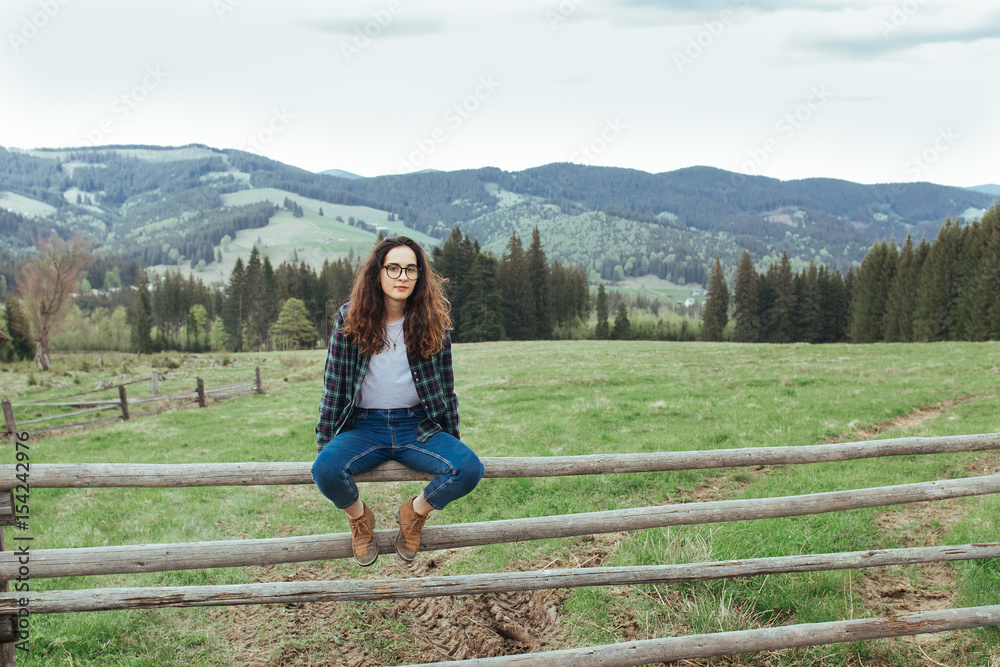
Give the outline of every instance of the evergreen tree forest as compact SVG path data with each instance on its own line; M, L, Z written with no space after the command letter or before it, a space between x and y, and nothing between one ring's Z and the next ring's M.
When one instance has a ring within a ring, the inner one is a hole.
M731 284L717 261L711 272L702 323L684 316L669 324L655 318L663 305L598 285L593 297L584 268L547 260L537 227L525 241L513 232L500 258L485 250L457 227L429 256L434 267L444 278L453 320L453 341L462 342L587 338L613 339L710 340L762 343L782 343L983 341L1000 339L1000 206L993 206L979 221L963 223L947 220L934 240L879 241L847 275L813 263L795 273L787 253L758 272L748 251L741 255ZM114 255L99 256L82 283L95 289L79 296L53 348L67 350L119 349L147 353L169 350L225 350L231 352L319 347L328 339L333 315L347 299L358 264L347 257L325 262L319 271L299 261L275 267L254 248L246 262L238 258L226 285L210 286L174 271L151 279L138 262ZM6 291L0 322L13 339L4 354L4 361L25 357L34 343L18 304L18 287L4 278L0 284Z
M848 341L854 343L895 342L974 341L1000 339L1000 206L995 205L978 221L962 224L948 219L932 243L924 239L915 244L909 235L900 249L894 239L874 244L856 269L845 276L814 264L793 276L787 254L761 274L756 273L749 253L743 253L737 268L733 294L734 312L730 339L740 342L805 342L816 343Z
M738 265L732 299L734 306L730 339L736 342L777 343L805 342L814 343L846 342L846 329L853 275L851 270L845 278L838 270L832 273L825 266L817 266L812 263L798 274L793 273L787 253L783 253L780 261L770 265L766 271L758 274L748 253L744 252ZM713 302L716 298L729 300L728 290L723 285L710 288L706 308L706 317L717 310ZM721 314L715 314L711 320L713 336L718 336ZM722 338L709 337L715 341Z
M909 236L900 249L893 241L878 243L864 258L855 277L847 332L852 342L975 341L1000 339L1000 205L995 205L979 221L963 224L948 220L932 243L922 240L915 245Z

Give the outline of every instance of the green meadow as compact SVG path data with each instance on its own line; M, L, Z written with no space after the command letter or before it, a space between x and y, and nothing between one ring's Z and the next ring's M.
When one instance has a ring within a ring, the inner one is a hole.
M955 435L1000 432L1000 347L995 343L840 345L753 345L661 342L553 341L455 345L454 356L464 441L485 457L674 451L814 444L875 438ZM465 623L478 601L446 597L431 607L392 601L121 611L31 616L30 652L18 654L19 664L88 666L371 665L447 660L435 647L435 635L462 626L470 638L481 629ZM324 351L282 353L143 356L113 354L56 356L53 373L35 373L27 363L0 366L0 394L13 401L20 421L41 412L17 407L19 403L91 389L101 380L119 382L169 369L160 392L185 390L200 375L209 386L250 380L259 364L268 393L30 440L31 463L107 462L169 463L313 460ZM531 625L511 600L538 601L540 597L502 598L510 622L535 631L534 651L661 637L867 617L932 608L994 604L1000 599L1000 563L996 559L940 565L781 575L679 585L620 586L556 591L547 598L550 622ZM415 574L446 575L589 565L626 566L997 541L1000 497L990 496L791 518L712 524L431 552L419 555ZM608 510L701 500L784 496L1000 473L997 451L794 466L530 479L485 479L473 493L432 516L431 525ZM33 489L30 494L32 549L295 536L348 531L347 522L312 486L168 489ZM694 662L706 665L1000 665L1000 630L991 627L924 638L886 639ZM31 581L33 589L224 584L304 579L401 578L412 575L394 556L384 555L367 570L346 561ZM362 494L375 512L377 528L393 528L396 507L422 487L409 482L361 485ZM2 463L14 464L12 447Z

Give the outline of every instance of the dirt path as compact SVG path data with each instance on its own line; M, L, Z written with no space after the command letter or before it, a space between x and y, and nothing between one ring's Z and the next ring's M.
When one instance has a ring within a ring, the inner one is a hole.
M565 591L544 590L454 597L439 597L371 603L319 603L232 607L219 612L228 627L226 639L234 649L236 661L243 667L326 665L361 667L412 662L430 662L510 655L562 648L566 638L562 608ZM554 561L514 564L513 569L537 570L566 567L594 567L600 565L615 549L621 537L601 535L579 551ZM377 577L406 578L434 575L447 561L461 556L456 550L420 555L411 565L386 554L379 558L390 561ZM277 576L275 568L261 568L260 581L320 580L344 576L333 563L300 567L286 576Z

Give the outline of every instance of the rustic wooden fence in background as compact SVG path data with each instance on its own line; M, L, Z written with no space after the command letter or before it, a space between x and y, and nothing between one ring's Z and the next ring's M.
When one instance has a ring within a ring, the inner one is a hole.
M165 377L154 370L151 376L116 384L109 383L97 389L69 395L18 403L16 408L79 408L75 410L15 422L14 406L6 397L1 400L7 434L26 430L33 436L65 429L153 415L195 403L204 408L208 397L217 400L264 392L259 365L255 370L255 380L209 388L205 387L203 379L196 376L195 389L159 396L159 382ZM61 423L45 428L37 429L25 427L39 423L59 421L85 414L89 414L109 410L117 410L120 414L110 417L75 423ZM150 382L150 397L129 398L126 386ZM112 390L117 390L117 398L86 400L81 397ZM161 408L134 413L130 407L149 403L166 403Z
M689 582L702 580L1000 557L1000 542L761 558L736 561L515 572L389 580L299 581L210 586L149 587L0 593L0 613L16 625L18 611L27 607L31 614L170 607L411 598L587 586ZM422 535L422 551L488 544L708 523L798 516L854 509L1000 493L1000 474L785 497L688 503L588 513L427 527ZM1000 625L1000 604L903 615L649 640L560 651L462 661L458 665L630 665ZM487 478L607 474L768 465L818 463L890 456L1000 450L1000 433L934 438L911 438L839 444L643 454L483 459ZM30 568L31 579L274 564L351 557L350 533L281 538L63 549L31 549ZM287 463L176 464L34 464L30 469L32 489L56 488L159 487L312 484L309 462ZM360 477L357 481L405 481L429 477L390 462ZM21 566L16 552L0 552L0 580L16 579ZM0 489L15 489L20 482L14 465L0 466ZM380 553L393 553L394 529L375 531ZM0 504L8 525L17 520L13 501Z

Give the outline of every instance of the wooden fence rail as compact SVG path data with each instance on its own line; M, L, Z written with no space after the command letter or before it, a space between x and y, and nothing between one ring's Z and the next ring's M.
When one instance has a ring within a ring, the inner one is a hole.
M421 551L598 534L672 526L798 516L977 495L1000 493L1000 474L977 477L783 497L674 504L596 512L426 527L422 533ZM32 550L32 578L80 576L263 565L352 557L350 533L292 537L183 543ZM16 578L19 565L14 552L0 552L0 579ZM394 553L395 530L377 530L375 535L380 553Z
M1000 624L1000 605L985 606L913 613L887 618L870 618L746 630L636 641L624 643L538 653L446 662L449 667L622 667L748 653L886 638L990 626ZM440 667L443 663L425 663L406 667Z
M14 433L28 425L61 420L80 415L107 410L121 410L120 419L127 421L133 417L148 416L187 405L189 401L156 410L131 414L130 406L144 403L173 401L196 398L200 407L205 407L206 396L210 395L215 399L227 398L254 393L263 393L259 367L255 368L255 380L212 388L206 388L202 379L196 377L196 390L163 396L158 395L159 374L155 372L149 377L69 395L18 404L25 407L83 407L85 409L15 422L13 411L14 407L8 399L2 398L5 425L8 433ZM152 381L152 397L138 399L128 399L126 385ZM58 425L43 429L33 429L29 431L34 435L65 429L91 425L117 420L118 417ZM60 400L109 390L117 388L119 398L94 401L66 401ZM247 391L232 391L246 387L254 387Z
M134 384L145 382L156 382L157 378L162 379L162 375L156 374L124 382L116 383L109 383L96 389L76 393L62 396L43 399L38 399L34 401L22 401L18 405L31 406L42 405L48 401L60 399L77 397L110 390L115 388L120 385L128 386Z
M735 561L620 567L602 567L376 580L331 580L255 583L251 584L38 591L26 595L0 594L0 615L18 612L20 598L27 598L33 613L60 613L195 606L222 606L406 599L592 586L690 583L700 581L792 573L909 565L924 563L959 561L1000 557L999 543L907 548L747 559Z
M941 437L909 438L803 446L727 449L700 451L541 457L482 457L486 478L543 477L673 471L747 466L819 463L891 456L935 454L995 450L1000 449L1000 433ZM182 487L312 484L311 462L233 463L202 464L33 464L31 470L32 488L107 488L111 487L176 488ZM356 477L356 481L379 482L426 480L432 477L393 462L387 462L374 470ZM0 489L12 489L18 484L14 466L0 466Z

